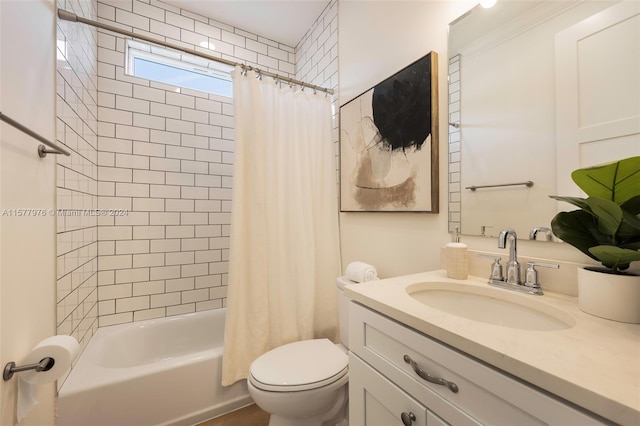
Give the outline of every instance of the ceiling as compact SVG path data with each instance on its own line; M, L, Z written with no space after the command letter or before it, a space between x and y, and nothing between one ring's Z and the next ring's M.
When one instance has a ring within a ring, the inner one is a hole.
M294 48L316 20L327 5L330 0L162 0L167 3L235 27L287 45Z

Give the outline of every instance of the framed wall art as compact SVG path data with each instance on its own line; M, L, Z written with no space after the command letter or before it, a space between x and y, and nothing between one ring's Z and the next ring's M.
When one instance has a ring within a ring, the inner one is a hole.
M438 95L437 52L431 52L352 100L340 107L340 210L344 212L370 211L383 212L424 212L437 213L439 208L438 135Z

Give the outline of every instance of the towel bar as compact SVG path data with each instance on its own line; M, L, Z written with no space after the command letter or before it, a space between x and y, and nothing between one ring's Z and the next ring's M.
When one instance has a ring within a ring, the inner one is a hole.
M473 185L474 186L465 187L465 189L469 189L472 191L476 191L477 189L484 188L502 187L511 186L517 186L522 185L527 187L531 187L535 184L531 180L525 182L511 183L504 184L488 185L477 186Z
M42 158L46 157L47 154L63 154L70 157L70 152L54 143L48 140L42 136L34 132L30 129L18 122L9 117L1 112L0 113L0 119L19 130L44 144L38 146L38 155ZM47 149L46 146L52 148L52 150Z

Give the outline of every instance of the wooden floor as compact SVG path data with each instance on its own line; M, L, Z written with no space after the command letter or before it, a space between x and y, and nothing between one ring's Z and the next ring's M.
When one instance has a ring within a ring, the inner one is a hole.
M269 415L254 404L248 406L200 424L197 426L268 426L269 420Z

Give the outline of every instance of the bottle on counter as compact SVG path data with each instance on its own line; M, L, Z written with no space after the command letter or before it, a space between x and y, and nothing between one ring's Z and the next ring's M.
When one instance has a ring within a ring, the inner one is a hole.
M459 228L456 226L451 243L446 244L445 248L447 277L454 279L467 279L468 275L468 249L466 244L460 242Z

